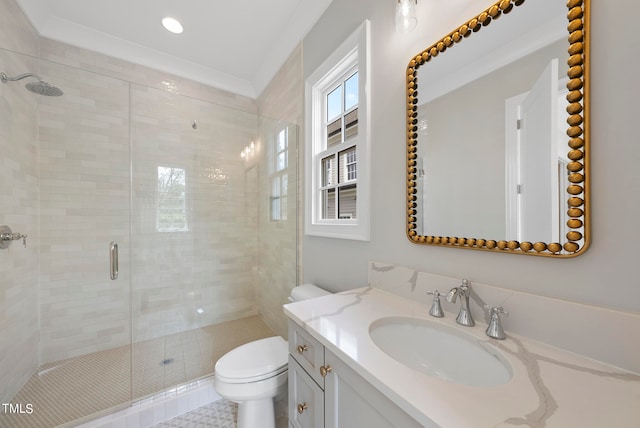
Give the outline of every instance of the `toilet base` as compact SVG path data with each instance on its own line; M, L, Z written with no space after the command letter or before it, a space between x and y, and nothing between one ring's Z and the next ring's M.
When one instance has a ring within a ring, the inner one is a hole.
M266 428L275 428L275 419L273 398L265 398L263 399L238 402L238 409L237 428L253 428L257 427Z

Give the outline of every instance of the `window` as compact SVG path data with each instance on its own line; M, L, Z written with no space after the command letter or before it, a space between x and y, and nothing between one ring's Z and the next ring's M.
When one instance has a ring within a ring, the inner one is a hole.
M162 232L187 231L186 198L186 174L184 169L178 168L158 166L157 172L158 182L158 188L157 193L158 197L157 216L157 221L156 226L158 231Z
M289 128L282 128L275 133L275 137L270 143L272 148L273 158L271 169L273 172L271 176L270 218L273 221L287 220L287 215L288 175L287 171L288 167Z
M363 240L369 240L369 205L370 201L369 176L368 93L368 44L369 22L365 21L306 81L306 156L305 165L306 179L305 206L306 210L305 233L312 235Z

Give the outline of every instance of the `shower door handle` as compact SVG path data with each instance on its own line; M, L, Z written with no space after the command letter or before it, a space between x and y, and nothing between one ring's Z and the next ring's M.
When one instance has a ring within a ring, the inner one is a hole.
M110 244L110 276L111 280L116 280L118 277L118 246L117 242L113 241Z

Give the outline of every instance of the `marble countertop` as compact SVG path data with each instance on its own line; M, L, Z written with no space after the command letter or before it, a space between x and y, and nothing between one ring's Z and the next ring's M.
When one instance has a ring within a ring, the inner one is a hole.
M429 306L374 288L366 287L304 301L287 304L284 308L286 315L299 325L417 421L425 425L436 424L444 428L525 427L565 428L640 427L640 375L632 373L507 332L507 339L501 341L488 338L485 334L486 324L479 322L473 327L463 327L456 324L454 315L447 313L445 318L435 318L428 315ZM513 368L513 376L506 384L493 387L473 387L447 381L412 370L391 358L375 345L369 335L369 326L375 319L397 316L421 318L455 327L497 348Z

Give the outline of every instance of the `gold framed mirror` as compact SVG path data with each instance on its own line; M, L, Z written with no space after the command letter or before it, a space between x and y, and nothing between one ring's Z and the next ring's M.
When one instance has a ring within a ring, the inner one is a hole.
M412 243L518 254L558 257L573 257L583 253L589 246L589 157L588 98L589 0L500 0L412 58L407 66L407 237Z

